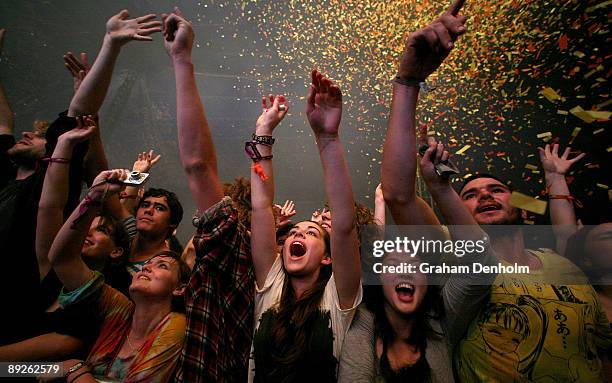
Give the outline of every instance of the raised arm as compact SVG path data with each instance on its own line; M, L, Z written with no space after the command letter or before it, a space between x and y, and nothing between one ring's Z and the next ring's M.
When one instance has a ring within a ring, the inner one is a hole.
M555 143L552 148L547 144L544 149L538 148L542 165L545 173L545 179L547 191L550 197L549 205L551 222L556 239L556 249L559 254L564 254L568 238L577 231L576 218L574 208L574 201L571 196L565 176L571 165L584 157L586 153L582 153L572 159L568 159L571 150L568 146L560 158L558 153L559 145Z
M342 95L339 87L314 69L312 73L312 81L307 98L307 106L306 113L315 137L323 167L325 189L332 214L333 226L331 237L332 269L338 293L339 302L342 309L353 307L360 285L361 269L352 184L338 133L342 111Z
M96 114L102 105L110 84L114 66L122 46L132 40L143 41L152 41L151 34L161 31L161 22L154 20L157 15L151 14L128 20L129 14L128 10L123 10L106 21L106 31L100 51L91 69L78 88L70 104L68 116L76 116L86 114Z
M397 78L393 83L393 94L390 117L384 145L382 169L382 183L385 201L397 225L420 224L439 224L431 209L424 201L417 199L415 191L416 169L416 125L415 116L420 84L441 65L454 46L454 40L465 31L465 17L456 15L464 1L456 1L445 13L432 24L413 33L409 36L400 60Z
M253 144L252 149L254 155L251 170L251 202L252 206L251 225L251 249L257 285L263 287L269 271L275 260L277 251L276 242L276 225L273 206L275 188L272 165L272 146L264 144ZM255 134L258 136L271 137L275 128L285 116L288 110L288 106L283 96L270 96L270 107L268 107L266 98L263 98L263 112L257 120Z
M488 242L486 233L481 229L447 179L437 174L435 170L435 165L448 160L450 154L444 149L444 145L436 142L433 138L429 138L428 148L420 160L421 173L433 198L447 221L452 238L456 241L472 241L475 245L474 250L456 258L457 263L465 265L471 268L472 264L477 263L490 266L498 262ZM445 316L443 320L446 324L448 340L452 347L456 346L459 341L464 335L467 328L475 316L489 297L490 287L494 282L497 273L465 273L461 274L451 274L442 288L442 293Z
M49 261L61 282L68 291L72 291L87 282L91 277L91 271L81 258L82 245L89 231L90 226L106 197L119 193L123 187L121 181L128 177L124 170L111 170L100 173L84 198L58 232L49 252Z
M382 184L379 183L375 191L375 204L374 215L376 220L376 224L382 226L386 225L386 206L382 189Z
M77 119L77 127L61 135L55 148L46 171L37 215L36 238L36 251L41 281L46 276L50 268L48 253L52 243L64 220L64 210L67 203L69 191L69 169L74 147L79 143L84 141L94 134L96 126L92 115Z
M132 40L143 41L152 41L151 34L161 31L161 22L154 20L156 16L152 14L128 20L129 14L126 9L108 19L106 26L106 31L101 48L93 65L90 69L86 54L81 53L81 62L69 52L64 57L65 65L73 76L75 93L69 107L68 116L77 116L85 114L97 114L104 100L111 81L114 66L122 46ZM84 164L86 172L85 178L89 185L93 179L101 171L108 169L108 165L99 133L96 133L91 139L88 152L85 157Z
M218 174L215 150L203 107L195 80L194 69L191 56L194 34L191 24L183 18L181 12L176 8L174 13L167 15L163 15L164 39L165 47L172 60L175 73L176 87L177 122L179 148L182 165L187 175L190 189L199 211L203 212L209 207L221 200L223 196L223 190Z
M14 128L14 116L7 99L3 87L0 81L0 134L5 134L12 135ZM2 28L0 30L0 55L2 54L3 42L6 29Z

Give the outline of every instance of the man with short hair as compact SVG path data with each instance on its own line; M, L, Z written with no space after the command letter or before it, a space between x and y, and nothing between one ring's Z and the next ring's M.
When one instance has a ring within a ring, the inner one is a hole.
M175 193L159 188L150 188L145 193L140 201L136 213L136 235L132 242L132 246L128 260L128 271L133 274L140 271L146 261L161 251L169 250L167 239L170 238L182 220L183 214L183 208Z
M49 162L42 162L44 157L50 157L54 150L59 136L76 126L76 121L62 113L49 127L46 123L35 122L34 130L22 133L22 138L17 141L13 135L14 126L13 114L3 90L0 85L0 218L0 243L2 267L0 271L0 297L5 307L11 307L11 315L2 316L0 327L0 345L15 342L36 335L42 307L47 307L56 297L56 293L59 289L59 281L52 276L44 280L46 273L40 273L35 247L35 240L38 206L46 170ZM81 185L81 170L79 165L83 163L84 150L82 146L75 150L72 159L50 160L69 162L54 166L70 166L70 179L68 208L73 209L78 201ZM4 30L0 30L0 53L4 34Z
M466 179L459 196L479 225L509 225L507 227L490 230L492 246L500 262L506 265L530 266L530 274L499 274L491 288L490 302L471 323L455 354L455 364L459 378L462 382L485 381L569 381L594 382L603 379L598 349L604 349L612 343L609 323L594 290L576 266L550 249L526 250L523 231L519 226L526 217L526 211L511 205L511 188L500 179L492 175L480 174ZM500 312L492 313L497 307L512 308L514 317L523 318L520 326L514 325L508 320L499 320ZM576 276L576 280L569 284L554 280L558 271Z

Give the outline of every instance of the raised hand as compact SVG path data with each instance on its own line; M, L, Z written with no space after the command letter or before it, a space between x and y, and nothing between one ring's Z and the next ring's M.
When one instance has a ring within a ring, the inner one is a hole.
M80 60L75 57L71 52L67 52L63 57L65 65L68 70L71 74L73 78L73 84L75 94L80 85L91 68L91 66L88 61L87 55L84 51L80 53Z
M261 135L266 134L271 135L276 126L283 120L287 113L289 108L288 104L284 96L280 95L274 96L269 94L268 98L264 97L262 99L262 104L263 110L256 123L256 133ZM270 106L268 106L268 99L270 102Z
M553 144L552 151L549 144L547 144L544 149L538 147L541 162L546 174L554 174L565 175L566 173L573 164L583 158L587 154L582 153L572 159L568 159L569 155L571 151L571 147L567 147L561 157L558 156L559 144Z
M192 24L183 17L182 13L178 7L175 7L174 12L169 14L162 14L164 42L165 49L171 57L191 57L191 53L195 34L192 27Z
M77 127L68 131L64 133L58 138L58 142L65 142L70 144L75 145L88 139L93 133L97 128L97 124L93 115L86 115L75 118L77 119Z
M274 205L275 215L277 219L277 225L276 223L277 228L283 227L291 223L291 219L290 218L296 215L295 205L293 201L287 200L283 206L276 204Z
M89 198L95 201L101 201L105 199L105 197L115 194L119 194L123 190L124 186L123 182L127 177L128 175L126 171L122 169L117 169L113 170L107 170L100 173L94 180L91 188L88 193Z
M106 24L106 33L112 42L119 45L123 45L132 40L143 41L153 41L151 34L162 31L162 23L155 20L156 16L155 14L150 14L132 19L128 19L129 15L128 11L124 9L109 19Z
M436 141L434 137L427 137L426 132L426 126L422 126L420 129L420 136L419 138L421 146L426 144L428 147L421 157L419 163L421 174L431 192L431 188L449 186L449 179L445 177L440 176L436 170L435 166L440 163L446 163L449 159L451 155L448 151L446 151L443 144Z
M342 113L342 94L338 86L334 84L328 79L316 70L312 70L312 82L307 97L307 105L306 112L308 120L315 136L337 136Z
M161 155L154 156L154 150L150 150L148 153L146 152L139 153L137 159L134 163L132 169L134 171L144 172L148 172L160 159Z
M444 59L447 57L454 46L454 42L458 37L466 32L465 25L466 17L457 15L466 0L455 0L453 4L435 21L431 24L410 34L407 40L400 62L398 74L401 79L423 81L440 66Z

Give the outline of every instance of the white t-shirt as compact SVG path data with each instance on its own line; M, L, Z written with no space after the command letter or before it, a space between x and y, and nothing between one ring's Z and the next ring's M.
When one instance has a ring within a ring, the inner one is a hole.
M344 310L340 308L339 300L333 273L325 288L321 301L321 306L322 318L329 318L328 322L326 327L333 339L333 358L335 358L336 366L339 359L344 338L349 328L355 313L357 306L361 303L362 297L362 289L360 285L355 301L352 307ZM284 283L287 276L282 266L282 258L278 255L267 276L263 288L256 287L255 304L255 338L262 322L262 316L273 314L276 310L280 302ZM249 383L254 382L255 372L254 346L252 345L249 363ZM321 366L309 366L316 369Z

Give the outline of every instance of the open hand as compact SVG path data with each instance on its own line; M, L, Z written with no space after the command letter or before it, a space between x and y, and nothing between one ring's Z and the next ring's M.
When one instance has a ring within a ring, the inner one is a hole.
M129 15L128 11L124 9L117 14L113 16L107 21L106 28L107 35L114 44L123 45L132 40L143 41L153 41L151 34L162 31L162 23L155 20L156 16L155 14L150 14L132 19L128 19Z
M80 60L75 57L71 52L67 52L63 57L65 65L68 70L71 74L73 78L73 84L75 94L80 86L80 85L91 68L91 66L88 61L87 55L84 51L80 53Z
M316 70L312 70L312 82L307 97L307 105L306 112L308 120L316 137L324 136L337 137L342 113L342 94L338 86L334 84L328 79Z
M458 13L466 0L455 0L453 4L435 21L431 24L412 33L408 38L402 55L400 61L398 74L402 79L409 80L424 80L439 67L445 58L447 57L454 46L454 41L461 35L465 33L465 16L459 16Z
M547 144L544 149L538 147L541 162L546 174L556 174L563 175L567 173L572 164L583 158L587 154L582 153L571 159L567 159L571 151L571 147L567 147L561 157L558 156L559 144L553 144L552 151L549 144Z
M161 155L154 156L154 150L150 150L148 153L146 152L139 153L137 159L134 163L132 169L133 171L137 171L142 173L147 172L161 159Z
M291 219L290 218L296 215L295 204L293 201L287 200L283 206L276 204L274 205L275 215L277 219L277 228L281 228L291 223Z
M262 135L271 135L274 129L285 117L289 108L288 104L284 96L280 95L275 96L269 95L270 106L268 108L268 103L266 97L262 97L262 104L263 110L256 123L256 133Z
M175 6L175 12L168 14L162 14L164 42L165 49L171 57L191 57L192 48L195 35L191 23L184 18L179 8Z
M93 115L85 115L83 116L76 117L77 123L77 127L73 129L69 130L61 135L58 139L58 141L66 142L75 145L88 139L97 129L97 124Z

